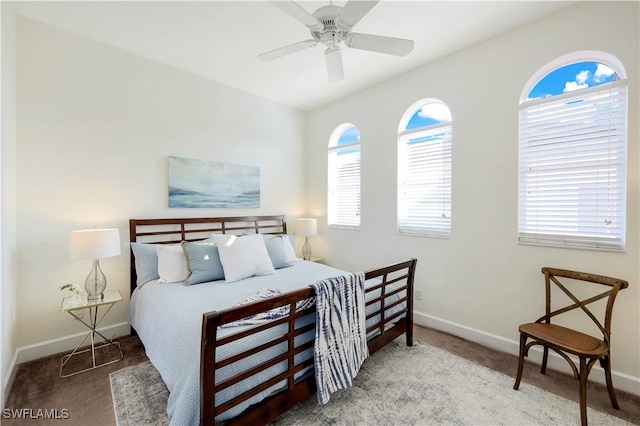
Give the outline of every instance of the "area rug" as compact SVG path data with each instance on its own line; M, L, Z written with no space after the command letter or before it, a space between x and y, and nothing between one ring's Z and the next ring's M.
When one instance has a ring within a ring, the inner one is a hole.
M168 425L169 421L166 410L169 393L159 373L150 362L145 362L124 368L120 370L110 373L111 390L117 426L143 426L147 425L160 426Z
M354 382L354 387L334 394L327 405L320 407L314 397L298 405L276 420L273 425L433 425L437 424L458 425L558 425L580 424L579 407L577 403L523 382L519 391L512 390L514 378L471 362L438 348L416 341L414 347L405 347L403 338L399 338L367 359ZM169 424L165 411L168 393L158 373L149 362L115 371L110 375L115 414L118 426L159 425ZM589 423L593 425L620 425L631 424L622 419L588 408Z

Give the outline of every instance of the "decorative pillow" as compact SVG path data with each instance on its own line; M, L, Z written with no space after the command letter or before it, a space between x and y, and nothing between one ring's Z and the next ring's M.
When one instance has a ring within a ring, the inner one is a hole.
M189 274L185 281L185 285L189 285L224 279L224 271L220 260L218 247L213 244L182 242L182 248L186 257Z
M132 242L131 247L134 255L136 274L137 278L136 285L139 287L150 281L159 279L158 270L158 264L157 245L153 244L147 244Z
M185 254L180 244L161 244L157 246L159 283L184 282L189 274L186 258Z
M290 262L294 262L298 260L299 260L296 255L295 252L295 234L287 234L286 237L288 238L283 238L284 245L285 251L287 255L287 261Z
M216 242L224 272L225 282L232 282L256 275L266 275L275 273L271 260L268 253L262 236L258 234L243 236L239 237L230 235L214 234L211 236Z
M285 248L285 243L289 244L288 243L288 238L277 235L272 235L264 234L263 237L268 254L271 260L272 264L275 269L293 266L288 262L287 254Z

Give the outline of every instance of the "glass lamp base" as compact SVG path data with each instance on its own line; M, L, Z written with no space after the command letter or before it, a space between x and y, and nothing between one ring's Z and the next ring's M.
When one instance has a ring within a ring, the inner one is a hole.
M88 303L97 302L103 301L104 297L103 293L95 296L88 296L87 299Z
M305 237L305 242L302 248L302 251L303 259L309 261L311 258L311 254L312 252L311 247L308 240L308 237Z
M85 281L85 289L88 295L87 300L89 302L97 302L103 300L103 293L106 287L107 283L106 278L101 269L99 263L99 259L94 259L92 268Z

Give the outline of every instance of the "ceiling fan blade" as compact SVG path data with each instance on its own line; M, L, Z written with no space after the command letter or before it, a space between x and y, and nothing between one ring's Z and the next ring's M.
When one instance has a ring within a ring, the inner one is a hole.
M268 61L276 59L286 55L290 54L309 48L313 47L317 45L317 41L312 39L299 42L279 48L274 50L259 54L258 58L263 61Z
M414 45L414 41L412 40L390 37L375 35L356 33L351 33L344 42L347 46L352 48L372 51L399 56L407 56L413 49Z
M354 26L380 1L378 0L369 1L355 0L349 0L342 9L338 17L338 21L341 26L350 28Z
M273 1L272 3L309 28L313 30L318 30L322 29L322 24L305 9L301 6L293 1Z
M341 53L339 47L335 47L333 48L329 48L325 50L325 55L327 68L328 78L329 82L336 82L342 80L344 77L344 73Z

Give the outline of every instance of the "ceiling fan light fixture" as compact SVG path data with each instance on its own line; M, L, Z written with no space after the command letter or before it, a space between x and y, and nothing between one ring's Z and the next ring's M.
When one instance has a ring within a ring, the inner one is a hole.
M338 82L344 78L344 74L341 51L339 47L333 47L325 49L325 56L327 68L328 79L330 83Z
M326 46L329 48L334 48L338 46L342 41L343 40L339 37L339 33L338 32L329 30L331 31L324 31L322 32L320 41Z

